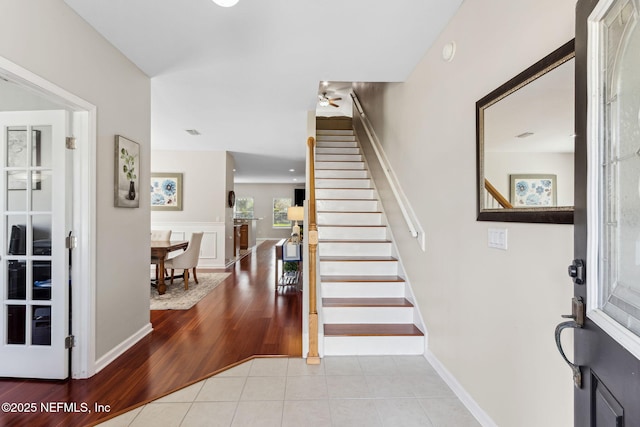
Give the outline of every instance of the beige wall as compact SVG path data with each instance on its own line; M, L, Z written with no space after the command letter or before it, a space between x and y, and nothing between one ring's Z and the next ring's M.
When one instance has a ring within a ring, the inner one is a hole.
M183 151L153 150L151 156L151 171L155 173L174 172L183 174L183 211L151 211L151 222L224 222L226 213L226 199L227 153L223 151Z
M158 173L175 172L183 174L183 209L179 211L151 211L151 227L170 229L174 232L173 236L189 239L192 231L204 231L204 235L200 253L199 267L223 267L233 254L233 230L232 209L227 206L227 195L233 188L233 177L234 159L230 153L223 151L185 151L153 150L151 157L151 170Z
M509 0L471 0L465 2L433 47L424 57L405 83L386 84L356 84L355 88L427 236L427 252L423 253L409 236L402 218L390 216L401 256L428 329L429 349L445 366L498 425L524 427L551 426L564 427L572 425L572 384L570 371L563 363L555 347L553 336L554 327L569 309L573 289L565 269L572 258L573 226L476 222L475 101L574 37L574 0L513 1ZM487 245L487 230L491 227L508 228L508 251L490 249ZM442 46L449 41L456 41L457 51L452 63L441 60Z
M114 165L114 134L124 135L140 144L140 180L145 183L149 176L150 108L150 79L90 27L60 0L25 1L21 0L3 0L0 7L3 23L0 27L0 55L9 60L97 106L97 168L94 172L97 180L97 245L96 358L99 358L149 324L148 265L149 193L141 192L140 209L114 208L113 203Z

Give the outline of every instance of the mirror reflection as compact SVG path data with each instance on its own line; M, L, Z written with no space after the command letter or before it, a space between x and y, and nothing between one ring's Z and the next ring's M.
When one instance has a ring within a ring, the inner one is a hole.
M478 198L478 220L532 222L573 223L574 131L574 49L571 41L477 102Z

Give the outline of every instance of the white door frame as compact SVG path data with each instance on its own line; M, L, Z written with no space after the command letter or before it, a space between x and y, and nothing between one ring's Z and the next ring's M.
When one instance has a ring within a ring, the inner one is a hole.
M73 285L72 304L72 331L75 338L75 346L72 353L70 374L72 378L87 378L95 374L96 346L96 322L95 318L96 308L96 178L96 151L97 137L96 130L97 110L96 106L6 59L0 55L0 76L35 91L42 96L64 105L72 112L73 122L72 132L76 140L76 152L73 167L73 230L77 238L77 247L74 251L73 267L71 277Z

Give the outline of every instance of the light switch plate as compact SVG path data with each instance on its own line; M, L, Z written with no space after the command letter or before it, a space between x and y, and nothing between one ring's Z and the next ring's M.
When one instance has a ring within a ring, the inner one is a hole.
M492 248L507 250L507 229L489 228L488 231L488 246Z

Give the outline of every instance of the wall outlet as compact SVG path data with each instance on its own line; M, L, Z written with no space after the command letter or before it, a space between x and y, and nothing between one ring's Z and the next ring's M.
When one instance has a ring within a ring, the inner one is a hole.
M488 231L488 246L492 248L507 250L507 229L490 228Z

